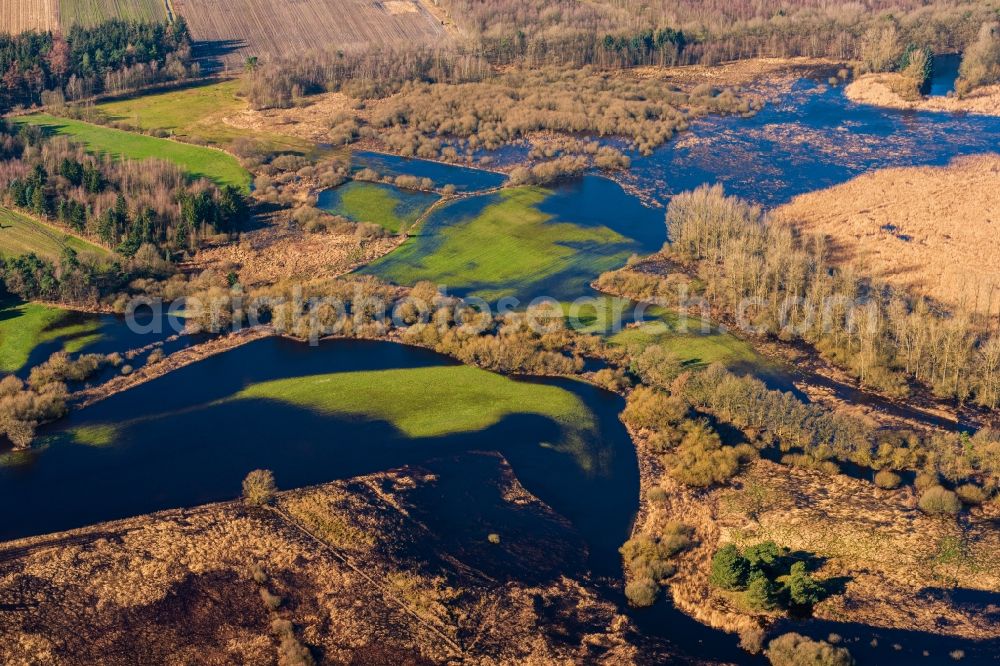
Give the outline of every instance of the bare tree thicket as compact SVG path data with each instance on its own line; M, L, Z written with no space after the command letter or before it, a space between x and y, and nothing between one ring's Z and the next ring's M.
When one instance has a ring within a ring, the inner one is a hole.
M937 396L973 402L994 410L1000 403L1000 336L990 331L989 322L961 309L949 313L924 299L895 290L831 264L823 236L802 236L790 225L768 223L760 208L735 197L726 196L719 185L680 194L671 201L666 218L671 241L665 248L669 256L693 271L704 285L703 293L713 304L767 334L788 340L801 339L813 345L830 360L854 373L863 384L897 396L908 393L908 378L929 386ZM641 283L650 279L638 275L632 285L627 271L602 277L602 285L617 292L640 297L651 288ZM671 289L652 287L666 297Z
M956 82L956 92L963 95L978 86L1000 83L1000 22L991 22L982 26L975 40L970 43L963 56L960 68L959 78Z
M958 52L973 39L981 24L996 17L997 3L966 0L869 0L863 3L820 0L757 0L680 0L606 0L589 3L568 3L563 0L440 0L450 17L470 33L479 52L494 62L558 63L615 66L646 64L714 64L722 61L761 56L789 57L800 56L858 59L864 37L870 29L889 22L896 29L901 46L911 43L929 47L936 52Z

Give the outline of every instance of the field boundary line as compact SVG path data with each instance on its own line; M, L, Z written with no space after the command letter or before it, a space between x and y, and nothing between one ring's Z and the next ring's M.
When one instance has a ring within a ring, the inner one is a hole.
M41 227L39 230L42 234L54 241L63 248L68 247L64 237L72 237L93 247L97 250L109 253L113 256L115 254L114 250L105 247L83 236L68 228L63 227L26 212L19 208L0 205L0 210L5 210L21 216L36 223Z
M465 657L465 652L458 644L438 628L431 624L409 607L409 605L392 593L383 582L378 580L353 563L347 555L341 552L335 547L302 525L285 511L276 505L265 505L268 509L276 513L286 522L316 542L328 552L354 572L361 576L377 588L385 598L393 601L405 612L413 617L416 621L436 635L455 652L458 656Z

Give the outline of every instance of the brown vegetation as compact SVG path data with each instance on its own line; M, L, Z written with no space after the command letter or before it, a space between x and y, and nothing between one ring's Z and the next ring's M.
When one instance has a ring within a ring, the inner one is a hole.
M945 96L919 97L915 99L906 99L897 92L904 76L895 72L882 74L865 74L848 84L844 94L850 99L858 103L891 108L936 112L961 112L996 116L1000 115L1000 85L988 85L977 88L962 96Z
M580 544L564 521L521 488L505 463L489 456L470 455L451 463L377 474L278 495L276 509L247 507L238 502L160 513L59 534L16 541L0 546L0 592L8 605L0 617L0 661L36 660L81 663L303 663L322 654L324 663L441 663L455 658L472 664L633 661L638 653L629 622L583 578L573 578L581 563ZM468 513L466 526L443 534L435 524L435 497L463 497L462 492L475 492L489 507L489 514ZM346 546L298 520L305 496L313 513L365 536ZM493 471L473 489L461 471L472 465ZM504 534L500 544L489 543L481 522L486 514ZM507 526L532 521L531 539ZM669 656L646 643L644 655L653 661Z
M838 266L851 266L855 270L947 305L995 315L1000 314L1000 189L1000 153L956 159L947 167L904 167L874 171L828 189L801 195L771 213L770 220L790 222L805 233L821 234L831 241L831 258Z
M760 56L790 57L795 56L830 57L843 61L860 57L867 33L890 27L900 48L910 43L930 46L935 52L955 52L971 41L982 23L994 17L994 2L882 0L857 4L819 0L736 2L728 0L627 0L620 2L600 1L569 6L557 0L530 1L526 0L441 0L449 16L467 32L478 49L493 61L509 61L521 58L532 64L550 62L608 65L713 63ZM682 39L671 33L666 40L657 36L663 29L680 30Z
M847 579L842 594L829 596L813 606L814 617L878 627L924 630L968 639L997 639L997 628L980 607L935 591L954 586L979 590L996 590L1000 584L1000 571L992 554L1000 545L997 532L990 526L999 511L996 504L977 509L965 527L916 511L917 495L912 489L886 492L865 481L803 469L792 469L762 459L751 464L732 486L694 492L664 476L658 482L647 476L644 485L646 501L632 536L656 537L679 519L695 527L693 547L676 558L677 573L666 582L676 605L704 623L750 636L773 619L771 612L749 610L740 597L708 585L712 556L722 544L731 543L744 547L770 540L791 550L809 552L826 559L814 575L818 579Z
M348 223L341 228L311 232L296 223L289 213L283 211L276 214L266 226L241 234L239 241L215 245L201 249L193 258L189 266L223 275L234 272L244 287L253 287L288 279L308 280L343 275L388 253L402 242L403 237L367 237L358 233L359 226ZM275 218L290 218L282 221Z

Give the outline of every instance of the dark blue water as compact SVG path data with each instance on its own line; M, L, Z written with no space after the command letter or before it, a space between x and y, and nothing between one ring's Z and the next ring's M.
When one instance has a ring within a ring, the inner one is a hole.
M961 59L961 54L943 54L934 57L931 77L928 83L927 94L931 96L945 96L949 93L954 91L956 80L958 76Z
M798 194L839 184L869 170L895 166L944 165L956 156L994 151L1000 147L1000 117L892 110L856 104L846 99L843 89L804 79L794 84L788 93L769 103L753 117L709 117L693 122L691 129L646 157L634 156L632 168L622 179L663 204L673 194L692 189L703 183L722 183L729 192L770 207L783 203Z
M475 169L428 160L407 158L380 153L365 151L356 151L351 154L351 168L355 171L367 168L373 169L381 175L409 175L430 178L438 188L448 184L454 185L457 191L472 191L489 189L501 186L506 180L506 175L480 169Z
M478 241L475 228L469 225L489 207L504 202L504 193L487 194L461 199L433 211L406 245L360 271L399 284L413 284L421 280L431 280L445 288L448 293L462 297L481 297L493 303L504 297L515 297L522 308L534 299L543 297L565 302L594 295L588 284L602 273L622 266L631 254L648 254L662 248L666 235L662 209L647 207L636 198L626 194L618 184L605 178L590 175L561 183L552 189L535 208L550 217L544 225L571 224L583 230L609 230L621 236L618 241L564 240L553 244L570 251L566 256L553 261L541 271L532 270L499 276L480 266L496 265L495 252L510 252L512 248L491 246L488 240ZM467 263L456 262L451 256L460 252Z
M334 341L315 347L279 338L258 341L181 369L79 411L41 433L43 445L25 454L8 455L0 467L0 503L21 507L0 521L0 540L66 529L173 507L197 505L239 496L241 480L251 468L272 468L281 487L292 488L380 471L472 449L500 451L510 463L522 484L574 523L591 548L591 566L605 575L618 572L617 548L627 537L639 492L634 446L617 417L624 405L620 397L580 382L565 380L531 380L569 390L588 406L595 417L596 429L583 434L587 464L544 443L561 441L561 425L535 415L512 415L484 431L420 439L409 438L388 422L333 417L275 401L244 399L213 404L256 382L305 375L456 364L452 360L429 351L384 342ZM66 429L115 423L120 429L111 446L75 444L65 435Z
M134 320L136 326L130 326L124 316L68 311L50 326L51 338L36 345L31 351L26 362L15 374L25 378L33 367L45 361L54 353L83 339L88 341L71 355L79 353L108 354L114 352L123 353L157 343L168 354L200 341L204 337L183 335L171 340L183 326L183 320L171 319L165 310L160 310L156 313L143 305L136 309ZM147 355L147 351L132 359L125 359L125 363L138 367ZM16 310L3 306L0 310L0 317L19 316ZM118 370L108 368L93 380L105 379Z

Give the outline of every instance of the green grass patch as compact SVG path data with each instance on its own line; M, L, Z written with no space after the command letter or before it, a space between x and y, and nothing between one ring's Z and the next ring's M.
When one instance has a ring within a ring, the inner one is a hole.
M430 280L448 287L451 292L463 296L473 295L490 301L511 295L526 300L542 295L568 301L586 293L589 281L602 272L623 264L629 255L641 248L637 242L608 227L595 224L577 224L572 221L572 210L558 216L545 207L553 192L542 188L523 187L503 191L497 194L467 199L437 209L418 230L418 234L396 251L373 264L366 271L398 284L412 284L422 280Z
M592 444L597 427L593 413L577 395L561 387L533 382L521 382L471 366L447 365L413 368L330 373L280 379L253 384L234 394L198 408L209 409L224 403L259 400L275 401L339 418L387 422L408 438L426 438L482 431L513 415L533 415L551 419L559 425L561 434L557 441L543 442L543 446L572 456L578 466L589 473L604 464L594 453ZM112 443L126 428L149 427L159 419L181 418L180 414L165 413L143 416L132 420L81 425L66 432L74 442L92 447Z
M352 181L322 195L318 205L328 211L356 222L368 222L377 224L391 232L397 233L413 224L439 198L436 194L424 192L413 192L401 190L391 185L358 181Z
M657 344L665 346L685 363L693 367L703 367L718 362L731 366L747 363L757 365L765 362L755 351L750 344L699 319L689 317L686 322L682 322L676 314L657 307L649 307L646 311L646 321L636 326L626 328L609 336L607 341L613 345L644 347L651 344Z
M517 381L470 366L434 366L422 368L336 373L276 380L253 385L236 394L232 399L261 399L276 400L329 414L387 421L409 437L432 437L487 428L510 414L533 414L548 417L574 429L592 427L593 421L585 404L576 395L557 387Z
M74 430L74 441L79 444L96 447L102 447L109 446L114 443L117 430L113 425L105 424L100 424L91 426L80 426Z
M35 114L17 118L15 122L32 124L42 127L45 131L67 136L83 144L91 152L109 154L117 158L140 159L154 158L172 162L193 176L208 178L220 185L233 184L248 192L251 176L234 157L218 150L123 131L75 120L60 118L45 114Z
M92 27L105 21L115 18L148 22L161 22L167 19L164 0L59 0L60 24L67 30L74 25Z
M39 345L64 337L63 350L73 353L80 351L100 338L100 322L98 318L86 318L82 321L73 321L72 312L34 303L7 303L0 311L0 372L16 372L28 362L32 350Z
M112 255L111 251L65 232L55 227L12 210L0 206L0 255L7 257L14 257L32 252L41 257L57 262L61 256L65 247L73 248L81 258L90 257L97 260L110 259Z
M102 103L94 107L110 121L123 122L145 131L161 130L175 136L195 138L215 146L226 146L237 138L246 137L261 141L268 149L274 151L308 153L315 148L313 143L303 139L274 133L239 128L226 124L223 119L246 108L246 102L237 96L240 86L239 80L235 80L182 88Z

